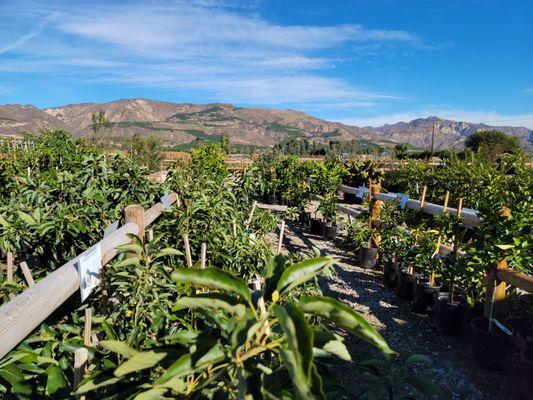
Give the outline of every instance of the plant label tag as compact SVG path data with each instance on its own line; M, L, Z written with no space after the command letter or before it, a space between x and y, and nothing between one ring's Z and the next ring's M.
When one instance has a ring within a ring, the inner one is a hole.
M94 289L94 288L98 286L100 282L100 278L99 274L101 267L101 261L102 259L100 242L88 252L80 256L76 264L77 264L80 280L80 287L81 301L84 302Z
M366 190L366 188L362 186L361 185L358 189L358 191L356 195L357 197L362 198L364 197Z
M407 202L409 198L409 195L401 193L397 195L397 200L399 201L401 209L404 209L406 206Z
M108 236L112 233L116 231L118 229L119 221L120 220L117 220L115 221L105 228L104 233L104 238Z
M162 196L160 200L163 205L164 209L166 210L170 209L170 203L169 194L167 193L166 192L164 196Z

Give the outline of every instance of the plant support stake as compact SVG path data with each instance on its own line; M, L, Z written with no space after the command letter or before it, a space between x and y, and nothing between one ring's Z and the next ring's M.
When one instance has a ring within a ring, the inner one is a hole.
M280 228L280 233L277 250L277 254L280 254L281 252L283 241L284 232L285 226L285 220L282 220L281 229Z

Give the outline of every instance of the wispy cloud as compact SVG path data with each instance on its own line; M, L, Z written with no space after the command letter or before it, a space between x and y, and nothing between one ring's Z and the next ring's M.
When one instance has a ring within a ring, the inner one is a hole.
M443 110L431 109L412 110L404 112L370 117L357 118L357 117L338 120L340 122L351 125L363 126L371 126L375 127L400 122L409 122L418 118L425 118L431 116L435 116L443 119L447 119L464 122L479 123L496 126L522 126L533 130L533 113L517 114L503 114L491 111L473 110Z
M0 49L0 56L23 45L35 37L38 36L48 23L58 17L59 14L56 12L52 12L46 17L41 20L35 28L28 33L23 35L18 38L13 42L3 45Z
M414 48L422 42L416 34L402 30L369 28L359 24L319 25L285 25L269 21L252 12L242 11L255 3L208 0L197 0L193 2L179 1L170 2L158 1L149 5L138 3L122 3L118 5L71 5L62 2L50 7L40 3L38 18L44 11L54 16L54 23L47 26L45 38L38 35L50 19L43 20L35 30L4 47L4 53L15 48L22 58L5 60L0 65L0 71L23 73L46 73L71 77L75 74L80 81L139 86L149 86L171 91L197 90L216 101L259 104L290 105L304 104L310 107L328 103L361 107L398 99L396 95L377 91L335 76L337 66L354 61L354 51L361 57L365 54L364 44L372 47L373 57L383 43L389 53L394 46ZM27 7L25 18L31 13L31 7ZM347 49L351 60L344 59Z

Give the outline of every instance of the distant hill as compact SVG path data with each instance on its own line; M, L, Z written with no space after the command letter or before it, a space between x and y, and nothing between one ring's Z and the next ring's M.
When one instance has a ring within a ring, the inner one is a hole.
M263 108L242 108L227 104L210 104L206 105L182 104L142 99L128 99L104 103L85 103L42 109L29 105L0 105L0 135L18 136L26 131L35 133L44 128L59 128L69 130L75 135L86 136L91 134L92 114L100 110L105 111L106 116L111 122L111 127L102 129L105 135L117 138L127 138L136 133L157 135L169 145L189 143L197 139L216 140L221 133L230 135L232 143L271 146L292 138L306 138L324 144L332 140L366 140L381 144L408 143L417 148L430 148L432 127L435 123L435 148L440 149L455 147L461 148L466 137L479 130L498 129L519 137L526 148L533 147L533 131L526 128L498 127L447 120L432 117L377 127L359 127L323 120L295 110L279 110Z

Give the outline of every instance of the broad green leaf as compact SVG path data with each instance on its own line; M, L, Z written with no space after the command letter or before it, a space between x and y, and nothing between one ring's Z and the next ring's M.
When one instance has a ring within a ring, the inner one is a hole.
M323 346L322 349L327 352L338 357L339 358L345 361L352 361L350 354L346 346L343 342L338 340L333 340L335 341L330 341Z
M62 370L58 367L54 365L50 365L46 371L47 377L46 390L46 394L51 397L60 397L62 398L70 392L70 387L69 383L64 375Z
M5 227L10 227L11 225L6 219L5 220L1 214L0 217L0 225L4 226Z
M354 334L375 346L388 355L396 354L388 345L381 335L368 322L364 317L348 306L332 298L310 296L302 298L298 304L299 308L305 313L315 315L329 320L334 323L338 327L342 328Z
M20 218L27 224L32 226L37 224L37 223L34 218L30 215L22 211L18 210L17 211L17 212Z
M429 357L419 354L412 354L406 358L405 362L404 362L406 366L409 366L416 363L431 363L431 359Z
M176 249L170 248L165 248L155 253L152 257L153 260L168 256L182 256L183 254L182 252Z
M199 358L197 354L186 354L182 356L168 368L164 374L159 377L155 384L160 385L164 384L173 378L178 377L178 378L196 372L203 370L210 366L222 361L226 358L225 354L218 346L214 346L209 351Z
M221 293L207 293L205 294L200 294L186 297L182 297L175 302L173 309L175 311L186 308L206 308L221 309L240 318L246 313L246 306L240 302L237 298Z
M407 375L407 380L410 384L423 393L429 398L436 395L439 395L443 392L439 385L429 378L423 375L417 374Z
M121 253L135 253L139 255L143 253L143 247L137 244L132 243L130 244L125 244L118 247L117 246L117 250Z
M114 375L118 377L131 373L154 367L156 365L168 355L164 352L157 353L154 351L145 352L139 353L130 358L122 364L114 371Z
M281 276L277 284L277 290L281 296L282 295L297 286L311 279L333 263L333 259L330 257L316 257L318 258L307 259L294 264L287 268L285 270Z
M105 340L99 342L99 346L100 345L108 350L118 354L122 355L127 358L130 358L141 353L138 351L133 349L124 342L119 341L115 340Z
M153 388L149 390L141 393L140 393L134 397L134 400L155 400L166 399L163 395L167 392L167 388Z
M305 399L313 399L325 397L322 391L320 378L316 381L314 371L313 340L313 333L302 312L293 304L288 304L284 307L279 305L274 306L274 311L279 320L279 324L286 336L290 349L282 351L282 356L287 363L287 367L291 376L296 389L300 398Z
M126 258L115 264L116 269L117 268L119 268L131 266L135 266L140 264L140 259L138 258Z
M205 286L214 289L232 292L238 294L246 300L250 300L251 296L250 290L246 284L242 279L236 277L231 274L216 268L211 267L204 269L187 269L183 268L174 270L171 275L173 281L180 284L191 284Z
M115 377L103 380L99 377L94 378L90 378L90 380L80 385L74 394L83 394L104 387L112 385L121 381L123 377Z

